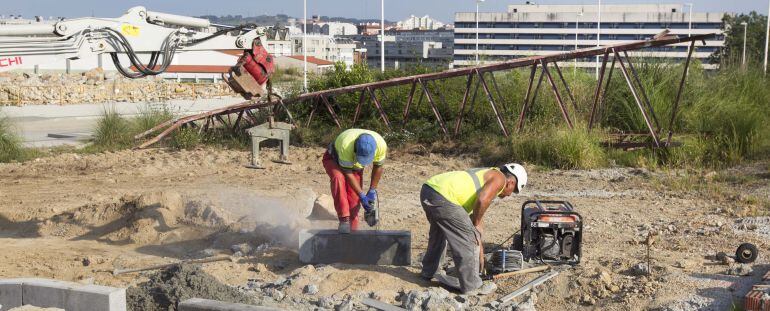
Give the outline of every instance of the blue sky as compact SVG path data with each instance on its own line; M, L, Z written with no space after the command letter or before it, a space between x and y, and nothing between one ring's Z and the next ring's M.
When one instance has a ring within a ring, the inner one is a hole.
M126 0L120 1L98 0L2 0L5 4L0 9L1 15L20 14L28 18L36 15L49 16L80 17L88 16L109 17L119 16L130 7L144 4L149 10L186 15L238 15L251 16L259 14L285 14L298 17L302 15L302 0L144 0ZM475 0L386 0L385 16L388 20L401 20L411 15L429 15L444 22L452 22L454 12L475 11ZM308 0L308 15L340 16L362 18L380 18L380 1L374 0ZM754 10L768 14L768 0L683 0L694 3L694 10L698 12L748 12ZM504 11L507 4L524 3L524 0L509 1L497 0L486 0L481 7L481 11ZM603 0L607 4L660 3L679 3L677 1L627 0ZM572 0L539 0L537 4L592 4L596 1Z

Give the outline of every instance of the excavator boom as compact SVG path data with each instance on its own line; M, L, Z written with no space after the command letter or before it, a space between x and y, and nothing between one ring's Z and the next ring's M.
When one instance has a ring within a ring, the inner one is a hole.
M206 19L149 11L143 7L134 7L118 18L81 18L64 20L51 24L40 23L25 25L0 25L0 71L12 70L24 65L42 64L63 59L77 59L103 54L109 54L117 70L126 77L135 78L164 73L171 64L176 53L188 51L223 50L244 49L244 55L225 77L232 88L247 98L258 96L266 92L266 83L273 70L273 59L262 46L266 33L266 28L249 25L216 28ZM122 65L127 58L128 66Z

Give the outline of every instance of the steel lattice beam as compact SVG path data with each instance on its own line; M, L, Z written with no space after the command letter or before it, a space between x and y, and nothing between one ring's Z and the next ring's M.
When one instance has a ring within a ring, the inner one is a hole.
M672 128L679 104L695 42L713 38L715 34L698 35L680 38L662 33L653 39L577 50L553 55L528 57L490 64L397 78L381 81L307 93L284 99L274 95L278 100L251 101L165 122L135 137L138 140L156 132L161 131L158 135L142 143L138 148L144 148L154 144L185 124L206 119L206 129L214 126L212 117L221 121L221 115L239 114L236 124L241 121L241 112L262 108L275 108L279 105L286 110L288 116L293 119L287 106L309 101L313 106L307 121L308 127L319 106L323 104L337 126L341 127L340 117L328 99L339 95L360 92L359 100L352 118L352 125L356 123L360 117L360 110L369 97L372 101L382 120L388 128L393 128L382 104L376 95L377 89L381 91L385 100L383 88L409 85L410 89L402 117L404 126L406 126L417 87L422 89L417 107L425 96L444 135L450 136L446 123L427 85L440 80L458 77L467 77L466 87L457 113L453 135L458 137L465 114L473 110L478 88L481 86L489 101L503 135L508 136L509 130L505 127L501 113L509 111L492 72L525 67L532 67L523 105L516 124L517 132L523 128L527 112L535 102L544 78L548 80L566 123L572 128L574 125L554 79L548 67L553 67L576 111L578 107L570 88L563 76L557 63L585 57L601 56L603 61L595 92L589 120L589 130L593 127L597 114L601 113L603 101L606 96L613 70L617 61L631 91L648 127L650 136L654 138L655 147L667 146L671 144ZM691 43L678 93L674 102L666 144L661 144L659 124L635 69L627 55L628 51L671 45L686 42ZM465 112L475 75L477 77L469 109ZM499 110L495 100L495 92L503 106L503 111ZM605 84L605 73L609 58L613 58L611 63ZM484 73L490 73L492 83L488 84L484 77ZM533 90L534 81L539 67L541 72L536 85ZM443 96L439 93L439 98L446 107Z

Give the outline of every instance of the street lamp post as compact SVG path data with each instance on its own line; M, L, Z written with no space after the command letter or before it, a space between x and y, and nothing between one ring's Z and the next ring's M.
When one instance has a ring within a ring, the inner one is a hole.
M600 38L601 34L601 20L602 4L601 0L598 0L598 12L597 33L597 47L601 47L601 42ZM595 73L596 79L598 82L599 76L599 66L600 58L597 54L596 59L596 64Z
M480 63L479 58L479 7L480 3L486 1L484 0L476 0L476 12L475 16L476 22L476 32L475 53L475 60L477 65Z
M764 72L765 76L767 74L768 60L768 47L770 44L770 2L769 0L768 7L768 17L766 35L765 51L764 60Z
M748 23L747 22L743 22L740 24L744 26L743 51L742 54L742 66L745 70L746 62L746 51L747 31L747 27Z
M304 0L303 3L304 4L303 9L304 13L303 28L303 37L302 42L304 63L303 64L303 81L304 91L307 92L308 90L308 85L307 74L308 70L307 61L307 39L306 41L307 33L307 0Z
M381 0L381 54L381 72L385 72L385 38L384 17L384 0Z
M686 3L687 6L689 6L688 20L688 37L692 36L692 17L693 7L693 3ZM687 51L689 55L690 46L689 48L689 44L687 50Z

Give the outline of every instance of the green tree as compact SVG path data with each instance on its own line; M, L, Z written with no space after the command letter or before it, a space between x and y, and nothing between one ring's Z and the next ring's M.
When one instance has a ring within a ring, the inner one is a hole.
M723 19L723 30L726 37L724 48L717 51L712 57L724 66L741 66L742 61L744 30L743 22L747 22L746 41L746 50L747 66L751 67L762 63L764 58L765 40L767 17L753 11L747 14L732 15L726 15Z

